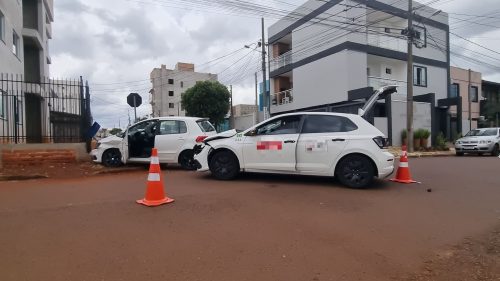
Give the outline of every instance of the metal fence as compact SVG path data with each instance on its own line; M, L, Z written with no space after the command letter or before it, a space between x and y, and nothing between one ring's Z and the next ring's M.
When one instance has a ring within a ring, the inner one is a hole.
M85 135L89 128L92 120L90 108L90 97L88 83L84 84L82 79L43 79L39 82L25 82L22 75L0 74L0 143L70 143L86 141Z

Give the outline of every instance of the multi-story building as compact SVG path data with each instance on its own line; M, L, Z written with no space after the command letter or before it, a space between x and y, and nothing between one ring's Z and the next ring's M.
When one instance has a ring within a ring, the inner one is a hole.
M401 101L395 105L405 108L407 71L407 38L403 35L407 26L407 15L408 1L380 0L337 0L325 1L309 0L293 12L293 16L283 18L268 28L270 54L271 114L276 114L300 110L356 112L363 104L363 100L372 94L374 88L390 84L399 85L398 94L391 98ZM415 2L415 14L414 19L415 39L413 71L413 80L415 101L428 103L432 108L432 130L434 136L439 131L446 131L448 127L437 120L447 119L448 109L455 101L449 99L450 72L449 35L448 14ZM392 102L382 102L371 118L379 117L384 119L387 124L385 130L391 140L393 127L402 128L406 116L394 116L390 109ZM297 19L296 15L304 15Z
M53 21L53 0L18 0L14 1L0 1L0 62L0 73L7 73L15 75L23 75L25 81L38 83L45 77L49 77L49 67L51 60L49 53L49 41L52 37L52 31L51 24Z
M195 82L209 80L217 81L217 74L195 72L195 66L194 64L178 62L174 69L167 69L165 64L158 68L154 68L150 75L152 86L150 93L150 103L152 107L152 117L165 116L185 116L185 111L181 104L181 96L185 91L197 83Z
M451 107L450 110L451 137L454 138L458 135L460 131L464 134L468 132L469 130L478 128L478 122L480 115L480 94L482 91L482 77L481 73L474 71L451 66L451 80L450 97L452 98L459 97L461 101L461 106L456 105ZM462 107L459 112L458 107Z
M500 127L500 83L496 82L483 80L482 83L482 96L483 98L480 102L480 115L485 119L480 125L483 127Z

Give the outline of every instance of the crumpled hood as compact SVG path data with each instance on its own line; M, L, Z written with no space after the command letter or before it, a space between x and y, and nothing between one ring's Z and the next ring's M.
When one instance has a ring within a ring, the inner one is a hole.
M110 135L112 136L109 136L100 140L99 139L99 143L104 144L108 144L112 145L115 144L119 144L123 139L114 135Z
M237 134L236 130L234 129L226 131L225 131L215 135L207 137L204 141L204 143L208 143L206 142L211 141L218 139L228 138L232 137Z

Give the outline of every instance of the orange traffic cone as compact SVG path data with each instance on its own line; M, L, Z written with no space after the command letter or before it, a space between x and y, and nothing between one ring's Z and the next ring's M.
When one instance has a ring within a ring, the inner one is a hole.
M397 172L396 177L390 180L396 182L409 184L410 183L419 183L416 181L412 180L409 168L408 158L407 155L406 146L402 146L402 154L400 158L399 166Z
M173 202L175 200L166 196L165 197L164 186L163 181L161 176L161 172L157 150L156 148L152 148L152 153L150 166L148 178L146 191L145 198L136 200L137 203L142 204L148 206L156 206Z

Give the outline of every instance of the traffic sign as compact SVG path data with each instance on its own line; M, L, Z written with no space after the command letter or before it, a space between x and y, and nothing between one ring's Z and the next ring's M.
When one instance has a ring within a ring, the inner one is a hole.
M127 103L132 107L138 107L142 104L142 100L141 96L137 93L130 93L127 97Z

